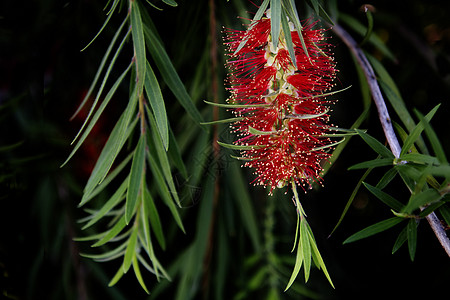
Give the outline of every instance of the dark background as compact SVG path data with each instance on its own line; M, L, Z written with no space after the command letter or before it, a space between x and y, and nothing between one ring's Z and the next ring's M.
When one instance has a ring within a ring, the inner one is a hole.
M68 121L88 89L103 54L126 9L117 14L97 40L85 52L80 52L101 26L105 18L104 1L6 1L0 3L0 148L0 285L1 297L8 299L82 299L82 295L89 295L90 299L107 299L112 298L142 299L146 297L133 276L127 276L114 288L105 287L116 271L115 265L95 263L78 255L80 251L88 249L89 245L71 241L75 236L82 235L77 220L84 214L77 206L90 170L119 113L123 103L110 107L87 144L71 163L61 169L61 165L71 150L70 143L83 121L83 117ZM369 225L392 216L389 210L362 188L344 221L334 235L327 239L363 171L346 171L350 165L377 156L362 142L354 137L325 178L325 187L308 193L303 200L309 221L336 287L332 291L319 271L313 271L308 285L324 299L371 299L386 298L413 299L446 297L450 275L450 261L424 220L419 228L416 260L411 262L405 246L392 256L391 249L401 228L396 228L362 241L346 245L341 244L351 234ZM450 5L448 1L372 1L375 8L375 32L383 38L398 60L394 63L380 57L376 49L367 49L379 58L395 80L410 111L415 108L425 114L438 103L442 104L432 123L447 153L450 148L449 120L450 70ZM156 2L164 11L147 8L183 81L189 82L199 54L208 39L208 2L202 1L180 1L177 9ZM340 72L337 79L338 87L353 85L352 89L343 93L334 108L333 122L341 127L349 127L362 110L362 103L353 63L345 46L336 36L330 42L335 45L336 59ZM240 25L233 5L224 1L217 1L218 25L226 15L236 29ZM364 16L359 11L362 1L339 1L339 10L355 17L364 23ZM363 125L370 134L383 141L383 135L373 108L370 117ZM400 181L388 191L402 199L409 193ZM374 186L383 173L375 171L365 180ZM280 210L277 231L289 227ZM243 2L250 10L255 11L251 3ZM177 134L182 134L182 129L174 126ZM169 93L166 102L174 103ZM236 291L230 288L230 299ZM173 123L178 116L170 115ZM127 93L126 87L122 87L121 93ZM164 261L170 261L170 251ZM125 59L118 64L129 63Z

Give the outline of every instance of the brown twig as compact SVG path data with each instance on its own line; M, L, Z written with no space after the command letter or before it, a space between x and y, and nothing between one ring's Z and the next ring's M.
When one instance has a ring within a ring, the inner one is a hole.
M203 262L203 270L202 289L203 299L209 299L209 287L211 274L210 262L211 262L214 245L214 235L219 197L220 184L219 179L219 173L218 168L215 172L214 184L213 205L210 224L209 227L207 248ZM211 46L210 50L211 72L211 91L215 103L218 103L218 95L217 64L217 39L216 26L215 5L214 0L209 0L209 21ZM213 124L213 138L212 142L213 156L213 163L219 163L220 151L220 147L218 143L218 124ZM219 119L218 106L213 106L213 120L215 121Z
M354 56L363 71L369 86L372 96L377 108L380 120L385 136L393 154L397 158L399 158L401 152L401 148L398 140L395 134L387 108L383 96L381 92L374 72L364 53L353 38L341 27L336 24L333 28L334 33L346 44ZM442 225L434 212L431 212L426 218L437 238L450 258L450 241Z

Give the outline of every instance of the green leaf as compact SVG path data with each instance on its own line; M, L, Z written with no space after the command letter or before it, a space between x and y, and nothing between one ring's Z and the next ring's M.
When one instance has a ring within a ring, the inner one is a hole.
M133 41L134 51L137 72L136 84L137 82L137 93L139 98L143 91L143 86L145 81L146 67L147 60L146 57L146 51L145 46L143 29L143 25L137 1L131 1L130 14L131 14L130 18Z
M203 122L202 116L193 103L174 67L173 64L159 40L150 28L144 24L144 33L148 48L148 49L158 68L164 80L179 102L183 106L187 113L191 116L193 120L199 123Z
M366 26L362 25L361 23L351 16L341 12L339 14L339 21L347 25L360 35L364 36L367 31ZM386 46L384 42L375 34L371 34L369 39L368 42L377 48L387 57L392 61L396 61L395 57L392 53Z
M204 125L210 125L215 124L228 123L240 121L244 119L243 117L232 117L234 118L230 118L218 120L207 122L202 122L199 124Z
M104 262L112 260L121 256L125 253L125 249L128 243L127 241L126 241L118 247L110 251L108 251L104 253L94 255L90 254L86 254L80 253L80 256L92 259L98 262Z
M99 183L101 183L108 173L119 152L130 135L136 124L137 120L130 122L133 115L136 109L137 98L135 94L133 94L130 100L127 107L116 124L107 141L98 159L84 190L86 197L90 194Z
M238 108L264 108L272 106L271 104L222 104L203 100L205 103L211 105L224 108L231 108L229 109Z
M363 131L359 130L360 129L355 129L355 130L371 148L376 152L382 156L382 158L389 158L394 159L394 156L390 150L389 150L382 144L377 140Z
M397 170L395 168L391 168L386 172L377 184L376 187L377 188L381 190L385 188L393 179L397 174Z
M147 159L150 166L149 170L150 169L153 175L160 195L163 201L168 207L172 214L177 224L184 233L185 230L180 217L176 206L175 205L166 183L165 184L164 178L155 159L147 149Z
M187 170L181 155L180 149L176 140L175 136L170 127L169 128L169 145L171 145L169 148L168 153L171 161L185 179L188 177Z
M159 215L157 210L153 199L148 189L145 189L144 196L144 200L145 210L147 213L146 217L147 216L150 221L152 229L162 249L164 250L166 246L165 241L165 239L161 224Z
M130 162L134 155L134 151L133 151L112 171L108 174L108 175L92 192L88 194L84 194L82 198L81 203L85 203L89 201L102 192L109 184L111 182L116 178L129 162Z
M143 180L145 177L145 153L147 145L146 141L145 134L142 134L136 147L135 153L133 159L129 179L127 191L125 211L125 220L127 225L132 218L139 203L138 199L139 193L142 193Z
M286 45L293 65L295 66L297 65L296 61L295 52L290 29L288 22L286 12L285 14L284 8L281 12L281 20L282 28L286 42Z
M146 107L147 111L147 116L149 120L151 129L153 145L155 150L158 157L159 164L161 167L162 172L169 188L173 198L179 207L181 206L176 188L173 179L167 153L164 148L161 138L156 129L156 123L153 115L149 112L148 107Z
M434 152L438 160L443 164L448 164L448 160L447 159L439 138L437 136L435 132L432 128L431 125L420 112L416 111L415 112L421 123L422 122L423 123L425 132L431 145Z
M419 164L438 165L439 165L439 160L436 158L431 156L418 153L412 153L408 154L405 154L401 156L400 156L399 160L404 161L411 162Z
M147 294L150 294L147 288L143 279L140 271L139 266L136 255L135 254L132 258L132 261L133 269L137 279L141 286Z
M88 228L94 224L104 216L112 209L121 202L124 198L125 191L127 187L128 181L128 176L116 191L107 202L103 205L101 209L99 210L94 214L92 219L84 226L83 226L82 230L84 230Z
M98 109L94 115L88 126L70 154L66 160L61 166L62 168L70 160L79 148L83 143L93 128L111 99L115 93L117 89L130 69L132 64L130 64L127 68L116 81L108 93ZM81 131L83 129L80 129L80 133Z
M155 75L149 63L147 63L147 67L145 85L145 90L151 107L156 120L158 131L166 151L169 149L169 136L168 123L164 100L161 93L160 87L157 80Z
M304 267L305 281L306 283L308 281L310 272L311 264L311 252L310 239L308 234L307 223L305 219L306 218L303 218L300 223L300 242L302 246L301 247L303 254L302 253L304 263Z
M125 220L125 216L123 215L115 225L102 237L99 241L92 245L92 247L97 247L103 245L108 242L119 234L123 229L126 225Z
M373 27L373 17L371 11L365 6L364 5L365 11L363 12L365 12L367 19L368 23L367 30L363 39L360 44L360 46L364 45L369 39L372 33Z
M109 288L110 287L116 284L121 278L124 274L123 269L123 264L118 270L115 275L108 284Z
M308 58L310 57L303 36L302 32L303 28L299 19L296 7L295 2L294 0L288 0L290 1L285 1L283 2L286 13L290 19L293 23L298 33L302 47L303 50L305 54Z
M294 268L288 283L284 291L287 291L293 283L297 276L299 272L303 262L303 252L301 248L301 243L299 238L299 242L297 248L296 260L295 263Z
M86 103L87 101L90 97L93 91L102 72L108 58L115 44L115 43L128 19L128 14L127 16L117 30L114 36L103 57L95 76L85 96L75 112L71 117L71 120L79 113Z
M404 205L393 197L386 193L382 191L382 190L367 183L363 183L366 188L374 195L384 203L393 209L397 211L401 211L404 206Z
M91 41L80 51L84 51L87 47L89 47L92 42L97 38L106 26L111 18L115 9L120 1L118 0L114 0L114 1L110 10L108 13L108 16L101 28Z
M348 201L347 202L345 207L337 223L330 234L329 233L329 237L332 235L339 226L343 220L350 207L353 202L353 201L357 194L362 183L372 170L372 168L368 168L360 179L352 192L352 193Z
M417 223L415 219L410 219L406 228L407 237L408 241L408 248L411 260L412 261L414 261L417 243Z
M249 29L253 26L254 22L260 20L262 17L269 3L269 0L264 0L261 4L256 13L251 24L250 25ZM238 46L235 52L234 51L234 55L238 53L245 45L249 37L245 36L244 37Z
M442 195L437 191L433 189L428 189L420 193L412 195L409 200L408 204L406 205L402 211L407 213L410 214L415 210L422 206L438 201L442 198Z
M429 122L436 112L440 105L437 105L426 115L424 119L417 124L417 125L411 132L404 142L400 156L404 155L409 152L409 151L416 140L417 140L424 129L424 124L425 122Z
M393 255L407 240L407 238L406 231L409 224L409 222L405 227L400 233L397 238L393 246L392 253Z
M343 244L354 242L358 240L363 239L381 232L386 230L396 225L405 219L397 217L392 217L394 218L387 219L372 225L352 235L343 242Z
M267 147L267 145L251 145L247 146L243 145L237 145L229 144L218 141L217 142L218 144L223 147L235 150L247 150L256 149L260 148Z
M447 205L445 205L441 207L440 206L439 211L442 216L444 220L447 225L450 225L450 207Z
M128 241L127 247L125 252L124 259L122 267L124 273L127 273L131 265L133 257L135 257L136 248L138 232L138 227L136 226L132 232L132 233Z
M280 29L281 19L281 0L271 0L270 2L271 14L271 28L272 42L274 49L277 49L279 40Z
M311 251L312 257L317 264L319 268L321 268L323 272L327 278L332 287L335 288L327 269L322 257L318 249L313 235L311 230L308 224L308 233L310 240L310 244L312 252Z
M359 163L352 166L347 169L350 170L361 169L370 168L393 165L393 162L394 160L390 158L386 158L382 159L376 159Z
M179 5L173 0L162 0L163 2L173 7L177 7Z

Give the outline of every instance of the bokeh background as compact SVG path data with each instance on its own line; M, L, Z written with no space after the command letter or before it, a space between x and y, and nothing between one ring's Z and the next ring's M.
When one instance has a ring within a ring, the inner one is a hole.
M0 6L0 298L11 299L148 299L132 274L127 274L114 288L106 287L118 267L118 262L98 263L82 257L78 253L91 251L89 244L73 241L74 237L85 235L77 221L86 214L77 207L85 183L105 141L125 104L120 95L128 95L127 85L123 85L82 149L66 167L59 168L71 151L70 142L83 122L86 111L69 121L87 91L109 42L126 13L126 4L111 20L104 32L84 52L79 51L92 39L104 22L106 1L72 1L46 0L24 1L2 0ZM258 226L259 238L264 245L265 230L270 229L276 241L273 251L290 262L295 226L295 211L289 196L282 193L267 198L266 191L248 184L252 179L251 173L240 169L224 149L219 162L210 158L212 136L201 136L207 146L193 148L192 126L186 126L185 113L170 92L163 92L172 128L181 142L185 160L191 162L189 170L201 170L200 179L183 194L184 207L182 212L187 232L185 236L167 222L168 250L158 252L161 262L176 274L172 283L157 283L152 274L143 275L155 299L171 299L181 294L186 299L263 299L269 294L267 285L255 279L257 268L248 261L255 252L249 233L242 229L241 213L233 189L242 189L249 195ZM347 171L348 166L377 156L362 141L354 137L325 177L324 186L301 196L311 227L337 289L331 289L321 271L314 270L308 283L304 286L302 275L297 280L299 289L283 293L286 277L279 280L280 299L373 299L386 298L413 299L446 297L450 275L449 259L437 241L427 223L423 220L418 233L418 247L415 261L411 262L405 246L392 256L391 250L400 229L396 228L359 242L343 245L345 239L358 230L391 216L389 210L362 187L341 226L328 238L363 171ZM386 44L395 57L394 62L369 45L365 49L380 60L395 81L410 112L416 109L425 113L441 102L441 107L432 122L446 152L450 150L449 112L450 102L450 3L446 1L343 1L329 1L325 7L333 18L345 13L365 24L366 20L359 7L368 2L376 8L374 31ZM206 120L212 119L211 110L202 100L212 98L209 52L211 45L209 22L209 1L178 1L178 7L172 8L159 1L152 2L165 9L158 11L143 1L187 90ZM193 243L199 228L208 225L198 222L206 187L202 184L214 180L220 175L221 196L217 211L213 258L185 293L181 291L185 262L180 254ZM362 111L364 105L353 60L343 42L329 31L335 50L338 69L337 88L353 87L334 97L338 100L333 108L332 123L349 128ZM228 95L222 84L225 77L221 26L240 29L245 20L236 18L257 10L250 1L215 0L217 28L219 99L222 103ZM374 107L361 127L380 140L385 141ZM399 199L407 200L408 192L402 183L393 181L388 190ZM309 18L313 11L301 1L296 1L301 19ZM133 52L129 42L118 64L127 65ZM383 174L375 170L365 181L375 184ZM232 140L232 136L226 126L219 128L221 138ZM237 169L242 176L239 184L228 177ZM342 24L358 41L363 39L350 26ZM191 183L185 179L180 179L180 188ZM399 119L388 105L394 120ZM162 220L170 212L162 212ZM293 267L287 263L288 273ZM269 219L267 207L272 211Z

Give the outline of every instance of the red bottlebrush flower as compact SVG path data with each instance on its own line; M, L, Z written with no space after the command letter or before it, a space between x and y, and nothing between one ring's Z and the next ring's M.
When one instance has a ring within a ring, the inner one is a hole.
M313 181L320 182L321 162L331 156L325 149L333 143L326 135L329 130L328 119L329 101L325 100L324 93L332 87L336 72L335 65L325 38L323 29L313 29L314 24L309 24L304 27L301 34L308 53L304 51L298 31L290 24L290 32L296 59L296 65L292 63L283 29L280 33L278 46L275 50L272 42L270 15L252 23L246 31L228 30L226 40L230 56L227 63L230 69L229 80L231 95L228 104L239 104L233 108L234 114L240 119L231 125L233 129L240 136L234 145L245 146L241 153L241 159L246 161L245 166L255 169L256 178L254 183L270 187L270 194L276 186L281 187L291 182L304 185ZM240 44L244 39L245 45Z

